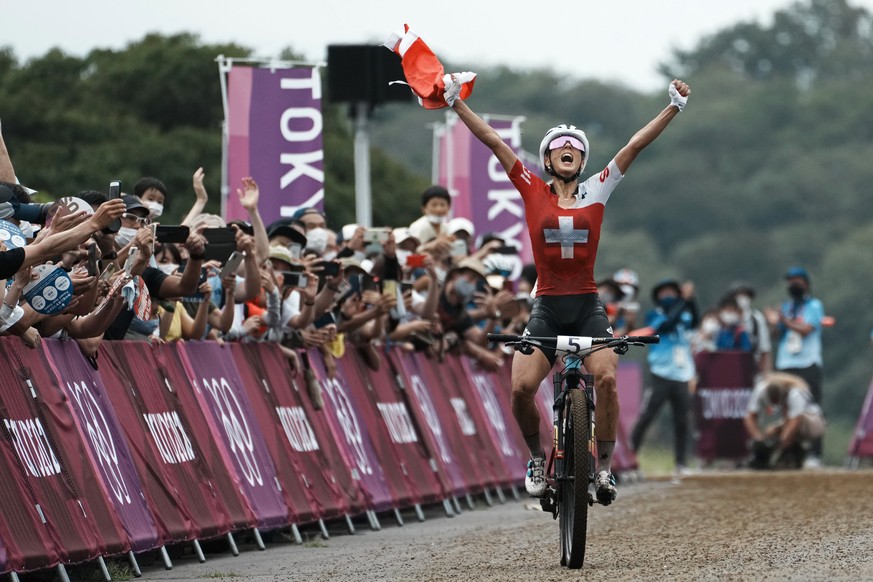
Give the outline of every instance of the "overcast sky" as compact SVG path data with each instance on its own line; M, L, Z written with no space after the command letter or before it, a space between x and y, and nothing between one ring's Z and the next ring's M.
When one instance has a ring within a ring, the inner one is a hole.
M700 38L743 20L768 23L774 11L790 6L793 0L604 0L534 1L506 0L502 2L471 0L456 2L425 0L207 0L152 0L145 2L108 0L48 1L0 0L4 28L0 44L11 46L20 59L40 56L55 45L72 54L83 55L95 47L118 49L150 32L175 33L184 31L198 33L207 42L234 42L255 49L259 56L271 57L289 45L312 61L325 60L327 45L381 42L406 21L440 55L465 69L479 63L527 67L548 66L563 74L619 81L641 90L654 90L660 84L656 66L668 58L673 48L692 48ZM873 10L873 0L850 0L851 4Z

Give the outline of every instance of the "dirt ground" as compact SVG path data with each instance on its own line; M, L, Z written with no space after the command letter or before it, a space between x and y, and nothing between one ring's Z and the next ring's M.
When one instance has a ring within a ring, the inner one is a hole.
M596 580L600 581L643 580L873 580L873 471L729 472L686 477L678 484L667 481L651 481L621 487L617 502L607 509L596 505L590 512L585 566L574 572L558 566L558 525L548 514L530 509L530 500L512 501L488 507L478 498L475 508L450 519L438 508L429 508L427 521L418 523L412 511L403 512L406 524L399 528L387 514L382 516L383 530L373 533L361 521L356 536L342 533L341 524L334 524L331 538L325 542L304 531L311 540L301 546L285 542L271 543L263 553L246 544L238 557L213 553L203 565L189 556L177 559L173 570L165 571L156 563L143 569L144 580L424 580Z

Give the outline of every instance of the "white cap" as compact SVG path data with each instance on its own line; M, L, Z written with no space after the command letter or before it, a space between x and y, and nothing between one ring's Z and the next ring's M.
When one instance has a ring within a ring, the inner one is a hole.
M401 244L407 240L412 239L418 242L418 239L412 233L408 227L398 227L393 230L394 239L396 244Z
M347 224L342 227L341 232L342 237L343 241L347 241L351 239L354 235L358 227L358 224Z
M447 225L448 232L453 235L462 230L468 232L471 237L475 236L475 229L473 223L468 219L461 217L457 217L450 220Z

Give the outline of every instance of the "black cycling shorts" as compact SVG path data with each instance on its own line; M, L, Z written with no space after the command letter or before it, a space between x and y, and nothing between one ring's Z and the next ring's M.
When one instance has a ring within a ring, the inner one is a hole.
M525 335L550 337L560 335L592 337L611 337L613 332L597 293L574 295L548 296L537 297L533 304ZM555 349L538 347L553 366L556 359Z

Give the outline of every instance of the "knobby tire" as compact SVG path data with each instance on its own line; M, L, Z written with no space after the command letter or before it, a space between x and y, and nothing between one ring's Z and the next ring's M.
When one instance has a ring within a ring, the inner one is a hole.
M575 478L561 482L560 526L562 557L561 563L572 569L582 568L584 560L587 530L588 495L590 455L589 451L590 427L588 415L588 403L583 390L571 390L564 413L566 418L564 445L564 457L565 474Z

